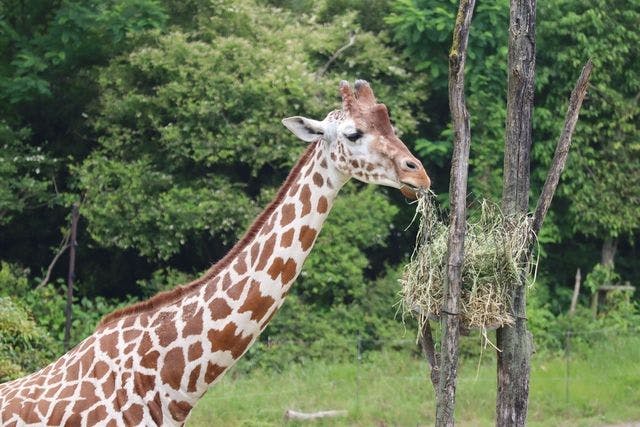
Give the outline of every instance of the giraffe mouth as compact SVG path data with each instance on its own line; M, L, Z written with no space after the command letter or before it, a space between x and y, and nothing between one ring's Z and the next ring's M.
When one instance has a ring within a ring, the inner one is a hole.
M428 189L417 187L408 183L400 181L400 190L404 196L410 199L414 200L421 196L426 195Z

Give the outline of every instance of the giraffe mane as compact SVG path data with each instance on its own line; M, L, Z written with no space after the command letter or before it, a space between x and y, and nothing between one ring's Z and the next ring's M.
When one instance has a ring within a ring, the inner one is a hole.
M228 251L226 255L209 268L201 277L189 283L170 290L161 292L146 300L116 310L104 316L96 328L100 329L115 321L127 316L153 310L180 300L213 278L233 260L254 238L268 218L282 201L293 182L299 176L302 169L314 152L319 140L310 144L290 172L274 198L261 214L255 220L239 241Z

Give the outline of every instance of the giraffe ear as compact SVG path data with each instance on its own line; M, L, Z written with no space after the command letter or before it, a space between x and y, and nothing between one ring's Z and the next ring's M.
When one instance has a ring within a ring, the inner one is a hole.
M311 142L321 138L324 134L324 123L319 121L299 116L294 116L282 120L283 125L286 127L300 139L307 142Z

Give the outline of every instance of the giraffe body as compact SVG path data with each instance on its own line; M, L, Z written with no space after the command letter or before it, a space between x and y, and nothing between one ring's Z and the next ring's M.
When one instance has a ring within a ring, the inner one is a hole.
M182 425L197 401L247 350L282 304L310 251L340 189L351 176L366 181L396 186L429 187L428 178L420 164L393 135L385 108L386 122L380 123L380 108L369 114L356 106L358 102L372 108L377 105L368 84L358 81L355 95L342 84L343 110L330 113L323 122L298 117L284 120L285 125L310 144L267 209L262 213L240 242L201 278L181 288L161 294L148 301L115 312L105 317L94 333L54 363L26 377L0 385L0 419L3 425L86 425L119 426ZM382 157L372 160L364 144L407 157L393 163L393 159ZM401 167L409 163L409 178L402 180L397 169ZM345 138L352 139L363 140L360 147L347 144ZM398 175L389 179L390 168ZM379 138L372 137L377 126Z

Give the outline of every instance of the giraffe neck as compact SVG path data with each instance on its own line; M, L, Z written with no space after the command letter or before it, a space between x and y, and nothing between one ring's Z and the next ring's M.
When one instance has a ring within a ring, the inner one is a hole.
M179 345L174 358L170 349L158 371L171 383L169 394L181 397L184 408L190 408L218 378L239 359L264 329L274 314L279 309L311 250L336 197L346 178L332 166L326 142L320 141L308 149L313 150L298 174L285 189L287 193L277 203L253 237L223 269L196 292L168 311L175 311L173 318L178 324ZM161 319L164 313L160 311L155 318Z
M282 304L293 282L301 271L304 262L311 250L336 197L346 178L334 168L326 142L318 141L308 149L312 152L303 157L305 164L299 165L299 171L280 191L287 191L270 208L270 212L249 239L217 274L180 300L140 317L139 322L150 325L141 337L137 352L140 356L140 374L154 376L154 381L149 381L169 409L168 415L177 421L184 420L193 406L212 384L238 360L256 339ZM144 397L149 400L155 396L149 394Z

